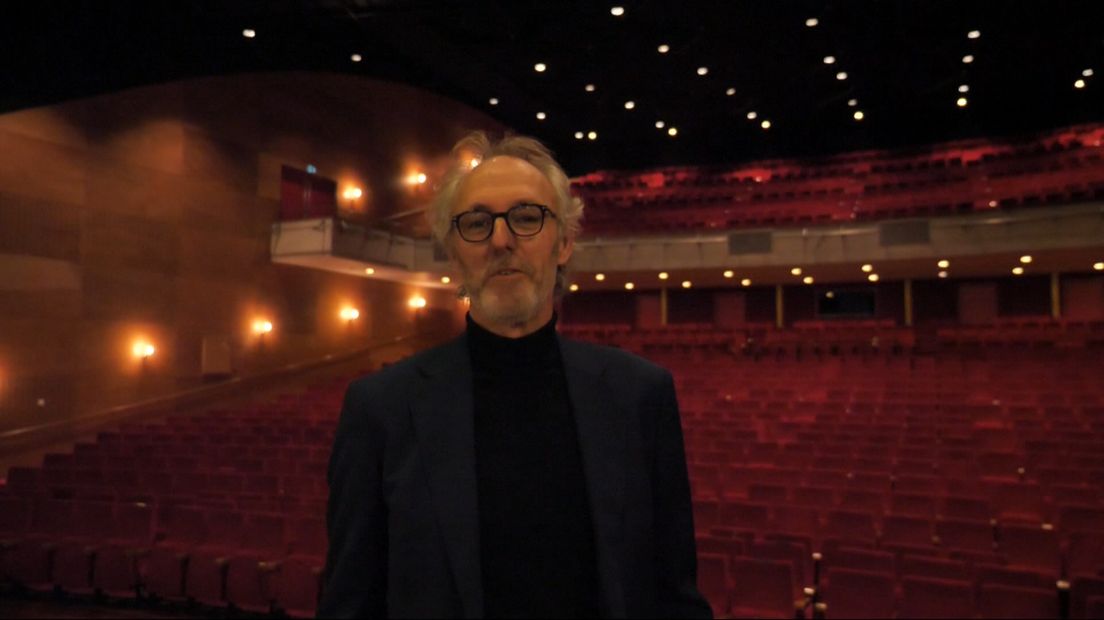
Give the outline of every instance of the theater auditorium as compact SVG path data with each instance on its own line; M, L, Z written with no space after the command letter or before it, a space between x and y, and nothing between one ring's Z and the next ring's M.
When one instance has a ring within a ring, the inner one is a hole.
M471 131L532 136L555 153L585 211L556 316L559 336L621 349L668 369L674 377L692 508L698 588L718 618L1104 618L1104 82L1104 6L1090 2L1021 0L997 3L834 0L751 2L311 0L153 3L49 1L4 6L0 87L0 615L7 617L313 617L323 596L330 456L347 386L462 334L469 308L446 250L433 240L427 211L448 170L483 163L451 147Z

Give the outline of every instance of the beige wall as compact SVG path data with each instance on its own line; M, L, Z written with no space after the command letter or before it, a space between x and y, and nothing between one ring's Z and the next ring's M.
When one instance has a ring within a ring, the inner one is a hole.
M410 167L439 171L452 142L470 128L499 129L491 119L459 104L409 87L344 76L319 74L265 74L201 79L139 89L0 116L0 431L62 419L199 385L201 341L205 335L229 338L238 375L361 346L374 339L413 332L413 317L404 303L415 287L270 264L269 231L278 208L280 164L317 166L320 174L365 188L366 198L352 208L366 221L420 205L426 195L411 193L397 181ZM447 292L423 292L432 307L446 308L456 320L464 310ZM159 350L145 368L130 352L136 338L149 338ZM261 348L249 325L262 315L276 325ZM349 327L337 315L346 303L360 308L362 318Z

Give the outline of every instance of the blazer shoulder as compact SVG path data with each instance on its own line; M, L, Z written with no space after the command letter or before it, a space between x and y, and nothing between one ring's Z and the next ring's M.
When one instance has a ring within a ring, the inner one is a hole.
M618 375L625 376L643 377L654 380L660 380L671 375L667 369L651 361L632 353L616 347L574 340L561 337L561 342L569 348L573 349L579 358L589 360L607 373L613 372Z

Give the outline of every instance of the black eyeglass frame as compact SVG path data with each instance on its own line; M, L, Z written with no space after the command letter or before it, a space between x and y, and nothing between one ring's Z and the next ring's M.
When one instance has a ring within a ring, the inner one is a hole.
M541 233L547 216L557 220L557 216L548 206L534 203L520 203L501 213L493 213L486 211L471 210L458 214L451 219L452 228L455 228L460 238L469 243L480 243L487 240L494 234L495 224L499 218L504 219L510 232L518 237L526 238L533 237ZM539 228L534 232L526 234L517 232L511 223L509 215L518 209L537 207L541 210L541 219ZM461 232L460 219L471 214L479 214L490 217L490 225L486 236L481 239L469 239Z

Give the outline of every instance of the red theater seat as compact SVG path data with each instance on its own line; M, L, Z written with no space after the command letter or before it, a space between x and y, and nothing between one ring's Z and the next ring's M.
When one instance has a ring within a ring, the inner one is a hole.
M899 612L899 618L970 618L974 616L975 609L974 592L970 582L916 577L904 577L901 582L902 596Z
M1059 618L1059 603L1057 594L1054 590L997 585L982 585L979 592L978 611L982 618L1011 618L1016 619Z
M827 606L827 615L831 618L893 618L896 604L895 579L891 573L875 572L837 568L829 568L826 575L826 584L823 591L823 599Z
M730 611L732 618L793 618L795 609L794 582L791 563L749 559L737 559L732 564L731 570Z

